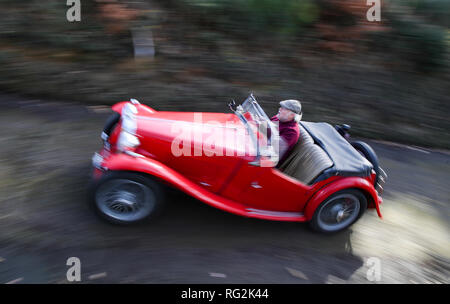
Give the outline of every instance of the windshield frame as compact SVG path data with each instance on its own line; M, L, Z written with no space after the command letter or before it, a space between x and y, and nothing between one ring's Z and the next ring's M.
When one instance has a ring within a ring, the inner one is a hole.
M256 116L262 120L269 122L271 121L252 94L250 94L241 106L244 111Z
M269 118L265 112L261 107L254 96L251 94L244 100L243 104L236 107L235 113L245 125L252 140L256 148L257 153L256 157L258 161L263 156L265 156L272 160L278 161L278 149L274 149L272 143L278 143L279 137L279 132L275 125ZM266 141L265 145L261 147L257 135L260 125L267 126L266 132L261 133L265 136ZM257 127L253 129L250 125L250 122L254 122ZM248 120L245 115L246 113L250 113L251 121ZM267 131L270 129L270 137Z

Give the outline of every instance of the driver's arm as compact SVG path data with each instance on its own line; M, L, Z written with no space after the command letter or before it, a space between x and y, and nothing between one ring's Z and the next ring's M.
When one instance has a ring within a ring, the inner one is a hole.
M299 132L298 132L293 128L286 128L281 131L280 135L279 146L279 162L282 162L290 151L295 145L297 142L299 138Z
M279 157L279 161L282 160L289 147L289 146L285 139L281 136L279 138L279 149L278 153Z

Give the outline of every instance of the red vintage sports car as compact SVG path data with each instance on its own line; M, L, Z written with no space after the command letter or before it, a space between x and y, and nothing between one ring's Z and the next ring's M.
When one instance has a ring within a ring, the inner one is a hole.
M379 166L376 154L365 142L348 142L348 125L333 127L326 123L300 122L300 140L282 163L278 163L277 142L279 138L277 127L267 116L254 97L250 95L241 105L229 104L232 113L205 113L157 111L134 100L117 103L112 108L114 113L108 120L102 133L103 147L92 159L94 168L92 181L89 190L89 201L100 216L113 223L130 224L153 218L159 214L164 204L163 184L172 186L216 208L242 216L280 221L310 222L312 229L327 233L337 232L350 226L369 208L374 208L381 218L380 208L382 188L386 175Z

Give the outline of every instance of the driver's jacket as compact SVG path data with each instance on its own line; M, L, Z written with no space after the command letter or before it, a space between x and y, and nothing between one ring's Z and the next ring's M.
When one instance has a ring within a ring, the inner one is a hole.
M283 161L289 154L298 141L300 134L300 129L298 123L294 120L292 120L287 122L283 122L279 121L278 117L276 115L271 118L271 121L277 121L279 125L279 134L282 139L286 143L287 147L286 151L281 155L278 164L281 164Z

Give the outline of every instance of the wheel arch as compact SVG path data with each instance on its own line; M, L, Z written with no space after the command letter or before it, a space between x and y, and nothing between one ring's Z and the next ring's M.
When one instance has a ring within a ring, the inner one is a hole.
M313 216L315 211L320 204L329 197L335 193L347 189L353 189L361 191L365 195L367 202L369 208L374 207L377 211L378 216L381 218L382 216L379 207L378 196L373 186L370 182L365 179L358 177L348 177L337 181L327 185L317 191L306 203L304 210L304 214L307 220L311 220Z
M135 168L136 169L114 169L108 170L103 174L114 173L125 173L135 174L150 180L153 181L157 182L164 186L170 187L174 187L175 186L166 180L160 177L141 169L140 170Z

